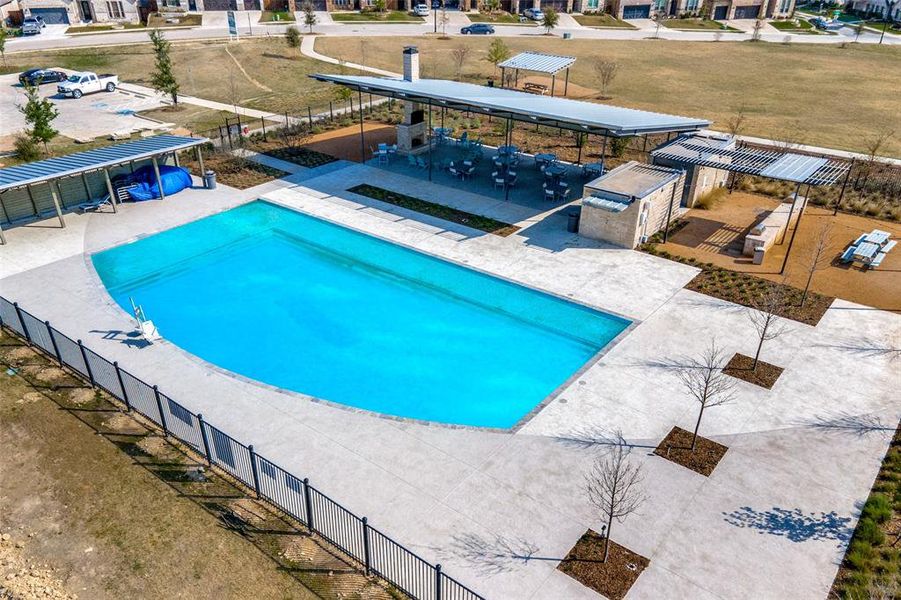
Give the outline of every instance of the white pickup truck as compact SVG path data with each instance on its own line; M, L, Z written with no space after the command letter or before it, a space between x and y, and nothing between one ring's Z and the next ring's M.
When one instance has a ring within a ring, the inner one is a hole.
M70 96L77 99L86 94L103 91L112 92L115 90L119 83L117 75L109 74L98 75L92 72L81 72L70 75L66 81L58 85L57 92L63 96Z

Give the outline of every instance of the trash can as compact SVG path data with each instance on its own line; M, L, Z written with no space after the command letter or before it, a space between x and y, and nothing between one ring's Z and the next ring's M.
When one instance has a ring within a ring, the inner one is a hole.
M568 216L567 231L571 233L577 233L579 229L580 213L580 207L574 207L569 211Z
M203 177L204 188L211 190L216 188L216 173L211 170L206 170Z
M493 78L488 78L487 83L487 87L493 88L494 86L495 88L495 82Z
M758 246L754 248L753 264L758 265L762 264L765 254L765 248L762 246Z
M572 34L569 32L564 32L563 34L563 38L564 40L568 40L572 38Z

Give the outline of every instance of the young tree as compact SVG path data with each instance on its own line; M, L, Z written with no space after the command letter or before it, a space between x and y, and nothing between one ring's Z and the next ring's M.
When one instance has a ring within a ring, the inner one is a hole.
M447 12L446 8L443 3L438 19L441 29L442 35L442 39L447 39L447 27L450 21L450 18Z
M542 26L546 29L546 34L550 34L550 33L558 24L559 20L559 16L556 10L552 8L548 8L543 11Z
M733 400L735 380L722 371L726 363L726 356L723 350L717 346L715 341L711 341L710 345L701 354L699 358L690 360L688 364L678 370L678 376L689 395L699 403L699 411L693 433L691 452L695 450L700 426L703 415L707 408L723 405Z
M726 128L730 135L734 137L739 135L745 129L746 123L745 107L741 106L735 115L726 120Z
M655 24L655 32L654 39L659 39L659 35L660 29L662 25L666 18L665 11L659 10L653 15L653 20Z
M29 126L26 130L26 135L36 143L42 143L46 152L47 145L59 132L52 127L52 122L59 114L55 106L50 100L41 97L38 88L34 86L26 86L26 96L27 100L24 106L18 106L19 111L24 115L25 122Z
M589 502L603 515L606 521L605 541L603 562L608 561L610 534L614 518L621 523L644 502L645 496L641 487L642 478L641 465L631 465L628 460L629 448L620 432L616 431L616 441L607 451L596 458L590 470L586 475L586 485Z
M381 13L386 12L387 8L386 0L373 0L372 5L376 12Z
M300 31L296 27L292 25L286 29L285 38L287 45L291 48L299 48L301 44L302 38Z
M618 63L611 61L600 61L593 64L594 69L600 80L601 91L601 95L606 98L608 90L615 78L619 69Z
M500 0L486 0L483 4L483 11L488 13L489 15L493 15L500 11L501 5Z
M8 34L6 28L0 25L0 56L2 59L4 67L8 66L7 65L5 57L5 45Z
M486 60L494 65L494 74L496 77L498 64L508 59L511 55L511 51L502 38L493 38L488 50L485 60Z
M832 255L832 241L831 237L832 229L832 223L829 221L825 221L820 228L814 241L814 245L811 250L808 258L807 267L807 272L808 276L799 306L803 307L806 301L812 281L816 272L826 267L831 263Z
M854 24L852 27L855 35L854 42L858 42L861 35L865 29L866 22L862 20Z
M751 370L756 370L764 342L772 340L777 338L787 331L785 325L779 321L778 313L783 309L785 302L785 295L784 288L780 285L771 285L763 294L757 297L753 303L753 307L747 310L747 314L758 335L759 341Z
M309 29L309 33L312 34L314 25L316 25L318 21L315 11L314 6L311 2L308 1L303 3L302 8L304 15L304 23Z
M764 20L758 18L755 22L752 33L751 37L751 41L754 42L760 41L764 24Z
M464 44L456 46L452 51L452 55L456 68L458 82L462 77L462 73L464 65L470 53L470 47Z
M172 64L170 54L171 44L163 35L159 29L154 29L149 34L155 58L155 70L151 77L151 85L158 92L170 95L174 105L178 105L178 97L179 85L172 70Z

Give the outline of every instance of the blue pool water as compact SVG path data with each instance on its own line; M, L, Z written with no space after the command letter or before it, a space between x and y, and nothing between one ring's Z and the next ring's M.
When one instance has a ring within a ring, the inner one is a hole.
M166 339L213 364L265 383L379 413L447 423L503 428L510 428L629 325L629 321L568 302L263 201L258 201L92 256L94 267L117 304L131 313L130 297L141 305Z

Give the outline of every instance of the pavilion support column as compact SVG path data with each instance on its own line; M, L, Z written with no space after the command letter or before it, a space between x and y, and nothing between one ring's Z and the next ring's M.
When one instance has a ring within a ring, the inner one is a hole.
M607 133L605 132L602 145L601 162L601 174L606 173L606 155L607 137Z
M505 67L501 67L501 80L500 87L503 88L507 86L505 86L506 80L506 69Z
M836 202L834 208L833 216L836 216L839 209L843 200L843 197L850 179L851 173L855 165L855 159L852 159L851 163L849 167L842 185L839 197Z
M48 183L56 212L60 223L60 228L66 228L66 223L63 216L60 204L60 195L58 185L55 180L50 180Z
M117 208L118 200L115 195L108 169L104 168L103 170L105 182L109 196L111 205L114 213L118 212Z
M503 172L504 184L504 197L505 201L509 201L510 189L509 180L509 167ZM513 122L512 118L508 118L507 125L508 132L507 141L507 145L512 145L513 137Z
M577 164L582 165L582 150L584 145L586 141L587 134L579 132L577 133L578 153Z
M33 208L34 214L35 217L39 216L39 211L32 191L31 186L26 186L27 194L28 192L29 199Z
M163 189L163 183L161 177L159 166L158 162L155 156L151 158L153 168L158 186L159 187L160 199L163 200L165 199L165 195Z
M361 164L365 164L366 160L365 155L365 145L364 122L364 113L363 106L362 91L358 89L359 116L360 134L360 144L361 156L360 160Z
M789 243L779 274L783 274L786 268L796 234L807 203L805 199L801 206L796 224L791 237ZM808 193L809 195L810 186L808 186ZM798 185L798 191L800 188L800 182ZM797 191L796 193L796 200L797 198ZM790 217L789 222L790 224Z
M199 167L199 171L202 178L205 173L202 152L201 148L199 145L195 147L196 149L196 156Z
M180 163L179 158L177 152L173 151L172 155L173 157L173 162L176 167L180 167Z
M81 177L82 181L86 194L86 201L91 202L92 196L89 184L88 184L86 172L82 172Z
M428 130L428 180L432 182L432 162L433 158L432 153L433 140L432 135L433 135L432 120L432 103L430 99L428 106L428 125L427 123Z
M6 240L2 225L0 225L0 245L6 245Z
M568 86L570 69L568 68L567 68L565 73L564 92L564 97L567 96L568 92Z
M681 180L677 180L674 185L669 204L666 223L664 231L663 242L667 244L668 238L668 234L670 227L671 217L673 209L674 201L679 181ZM683 170L683 178L685 174Z
M551 88L550 93L551 91L551 97L554 97L555 93L555 82L556 76L555 72L552 76Z

